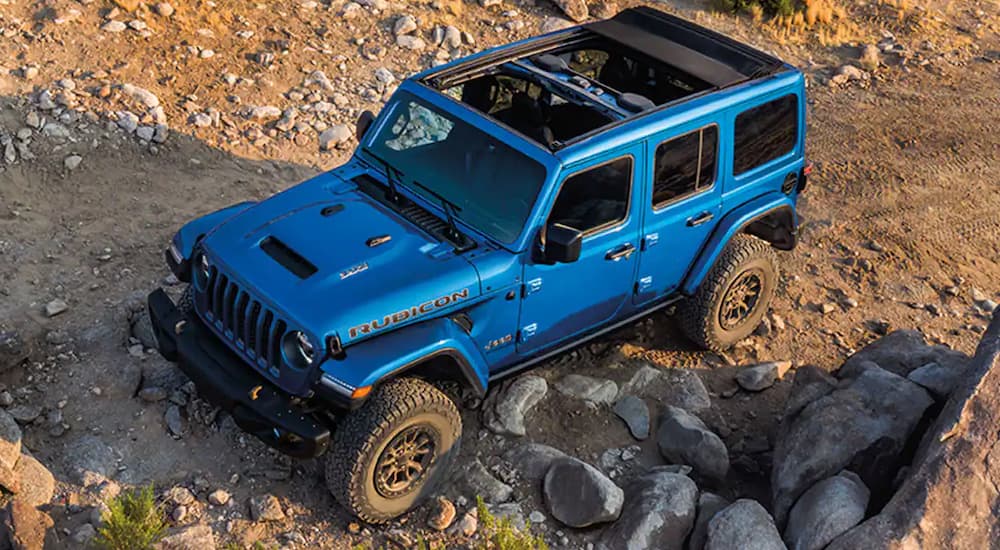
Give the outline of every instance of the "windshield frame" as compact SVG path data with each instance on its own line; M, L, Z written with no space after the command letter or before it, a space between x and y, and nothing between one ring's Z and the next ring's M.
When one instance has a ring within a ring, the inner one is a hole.
M386 169L368 153L376 137L390 121L389 113L393 111L401 97L400 91L406 92L417 99L470 126L539 164L543 168L544 177L533 200L533 204L516 238L507 243L501 241L464 220L459 212L456 222L480 237L514 252L520 252L528 247L545 198L560 167L560 160L535 143L504 127L447 95L412 80L405 80L390 100L384 105L377 118L360 142L356 154L381 173ZM398 184L399 189L422 203L444 219L447 215L446 207L438 201L410 185L405 179Z

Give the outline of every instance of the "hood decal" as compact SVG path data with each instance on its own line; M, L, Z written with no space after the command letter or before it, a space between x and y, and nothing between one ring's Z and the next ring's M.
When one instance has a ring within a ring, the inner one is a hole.
M410 307L368 322L350 328L349 335L352 339L384 329L390 326L410 320L420 316L426 315L436 310L456 303L469 297L469 288L463 289Z

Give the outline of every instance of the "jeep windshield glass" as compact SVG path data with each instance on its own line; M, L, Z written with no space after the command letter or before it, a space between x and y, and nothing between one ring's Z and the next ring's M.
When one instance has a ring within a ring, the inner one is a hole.
M400 172L399 183L433 203L440 204L440 200L420 187L424 187L457 206L455 217L495 240L505 244L511 244L522 231L545 177L545 168L539 163L471 125L438 109L408 93L401 92L390 106L389 117L370 143L371 153L389 163Z

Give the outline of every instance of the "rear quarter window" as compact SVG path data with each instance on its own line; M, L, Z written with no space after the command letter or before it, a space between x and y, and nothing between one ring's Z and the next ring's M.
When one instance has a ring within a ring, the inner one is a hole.
M795 148L798 134L798 99L796 95L790 94L742 112L736 117L734 133L734 175L739 175L789 153Z

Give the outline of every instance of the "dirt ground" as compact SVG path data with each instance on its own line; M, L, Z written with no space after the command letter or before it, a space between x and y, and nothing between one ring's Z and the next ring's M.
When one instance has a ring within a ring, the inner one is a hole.
M61 412L66 430L55 430L40 420L24 427L26 446L55 473L59 483L54 517L63 548L75 547L70 535L88 519L87 506L100 496L84 490L74 472L87 441L100 440L112 447L108 475L123 484L190 485L233 492L235 505L202 511L220 541L337 548L405 538L424 528L423 510L385 527L355 527L322 486L322 461L292 462L271 452L227 423L187 418L187 434L176 439L165 430L163 418L167 403L146 404L134 396L141 375L163 362L153 354L129 351L128 311L166 276L162 250L175 230L190 218L238 201L261 199L345 160L350 150L320 151L316 129L285 132L240 115L245 106L289 106L310 101L295 98L304 78L318 68L331 77L329 94L348 98L324 118L326 124L351 123L361 109L377 109L388 88L373 75L384 66L400 79L436 60L432 47L420 54L395 45L390 27L400 14L415 14L426 36L437 22L457 25L476 39L459 54L538 33L540 22L558 11L546 2L439 9L433 2L397 3L347 19L340 4L281 1L264 4L234 0L183 3L169 19L143 7L132 15L117 7L116 21L144 20L145 31L102 32L110 2L0 2L0 128L16 135L43 89L56 89L58 80L72 77L78 90L131 83L156 93L172 131L164 143L151 145L119 131L105 114L122 109L119 93L79 95L80 119L69 122L67 138L34 132L29 149L37 157L0 167L0 326L42 336L28 367L0 375L16 403ZM627 381L628 365L644 359L664 366L697 369L713 397L713 425L733 452L735 467L722 492L767 501L768 446L790 383L786 380L759 394L736 392L732 373L740 366L774 359L834 369L854 350L893 328L915 328L930 340L970 353L987 319L971 298L977 291L996 301L1000 290L1000 137L1000 8L995 2L957 1L910 6L901 14L879 2L848 5L855 40L827 46L812 38L788 38L748 20L706 13L700 3L657 4L761 46L806 69L809 82L808 156L817 165L802 201L802 239L796 251L782 254L783 279L766 335L754 336L723 358L692 349L662 312L536 370L551 382L570 371ZM547 398L534 412L527 440L550 444L595 464L606 449L636 444L612 412ZM905 54L886 53L868 79L828 85L837 67L857 60L862 45L883 41L888 31ZM480 430L477 411L466 408L464 459L496 465L499 452L518 443ZM265 492L279 496L289 518L264 525L247 522L246 499ZM583 547L597 532L562 530L551 519L539 527L556 546ZM188 124L191 114L218 110L219 122L206 128ZM518 489L525 513L544 509L538 495ZM657 464L655 441L645 441L639 462ZM70 309L49 319L44 306L57 298ZM262 66L258 52L274 52L273 63ZM83 159L73 171L64 163L74 153ZM25 67L37 67L37 75L25 79Z

